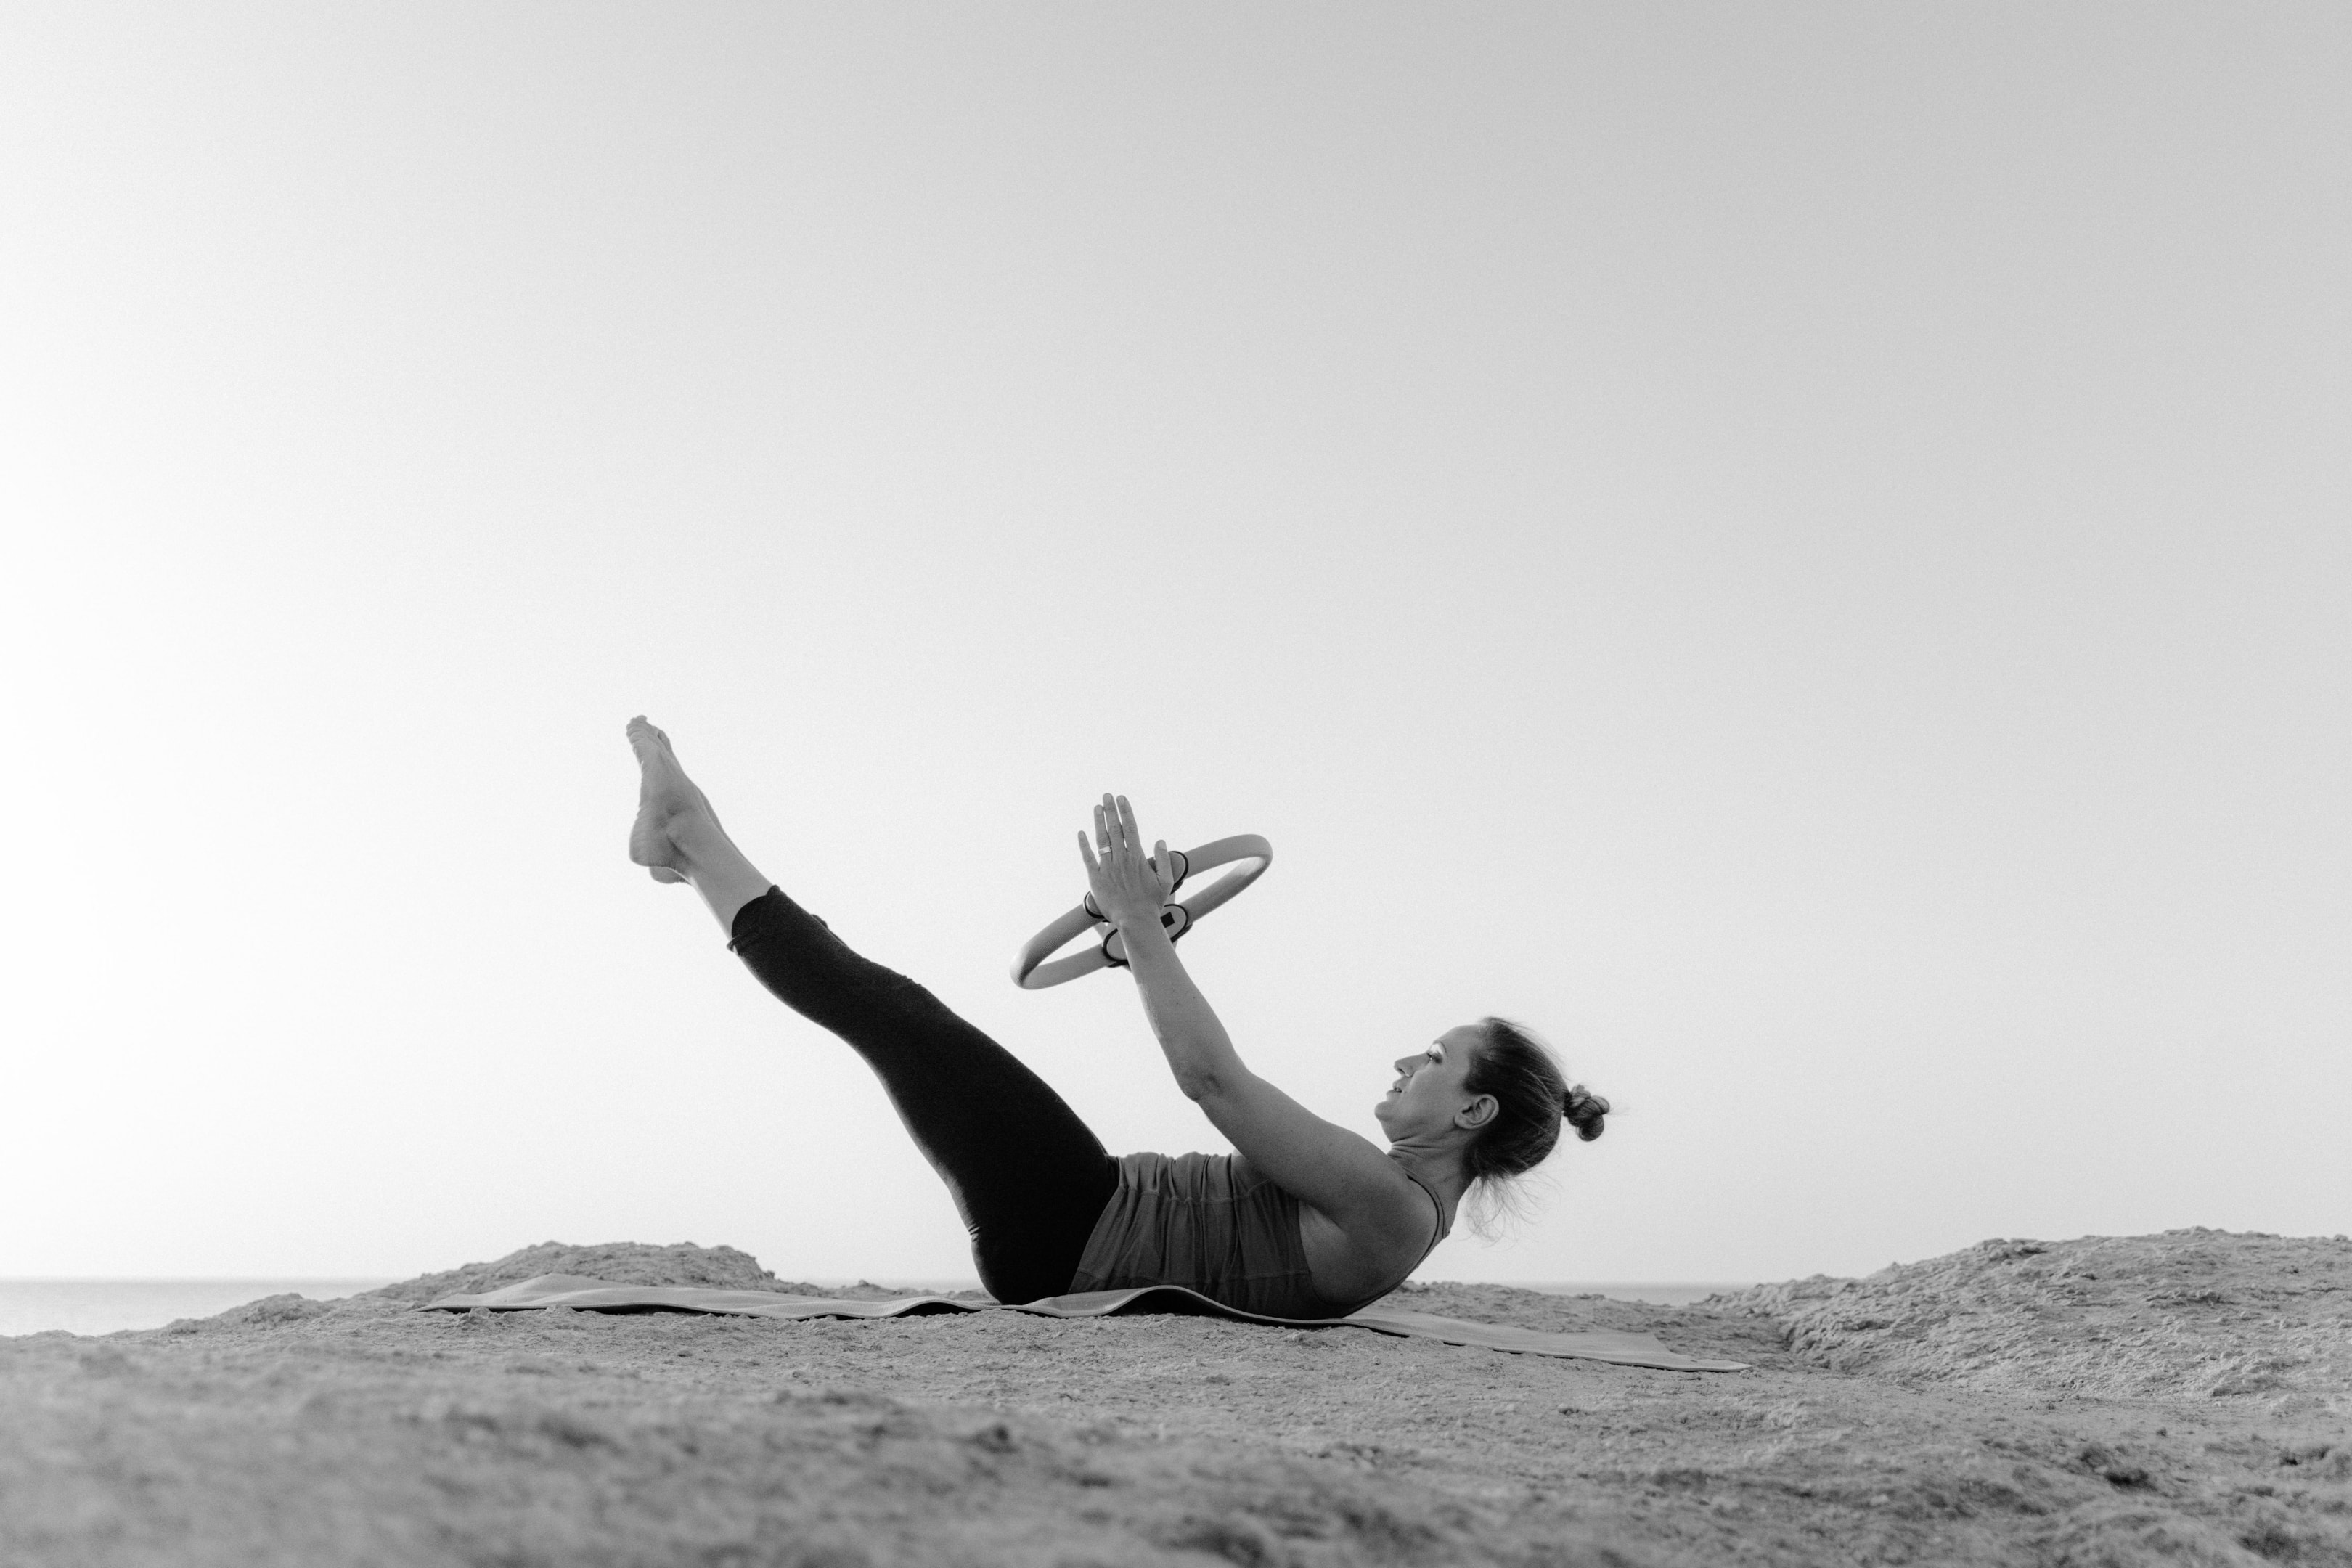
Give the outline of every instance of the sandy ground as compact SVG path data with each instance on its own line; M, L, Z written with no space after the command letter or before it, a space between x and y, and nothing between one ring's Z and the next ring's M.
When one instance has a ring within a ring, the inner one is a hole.
M1998 1241L1853 1282L1812 1279L1674 1309L1463 1285L1407 1286L1399 1305L1541 1329L1641 1329L1690 1352L1754 1363L1746 1374L1670 1373L1446 1347L1350 1331L1292 1331L1192 1317L1058 1321L1007 1313L815 1324L663 1314L420 1312L415 1302L554 1271L633 1281L796 1289L731 1248L547 1246L329 1305L288 1296L150 1332L0 1339L0 1563L16 1564L877 1564L2352 1563L2352 1242L2198 1231L2052 1243Z

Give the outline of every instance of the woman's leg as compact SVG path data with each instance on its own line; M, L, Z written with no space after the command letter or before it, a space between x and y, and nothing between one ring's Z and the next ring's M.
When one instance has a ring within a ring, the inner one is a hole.
M639 719L629 729L646 776L630 853L661 879L689 881L730 932L731 948L778 998L848 1042L877 1073L918 1147L945 1182L969 1230L983 1286L1000 1300L1024 1301L1066 1291L1097 1216L1118 1186L1118 1166L1078 1117L1033 1072L917 984L855 953L762 877L725 837L702 794L688 780L661 732Z
M730 947L778 998L853 1046L877 1074L914 1142L948 1187L972 1238L973 1255L986 1289L1000 1300L1024 1301L1066 1292L1095 1224L1118 1186L1118 1166L1088 1128L1042 1079L985 1035L953 1014L923 986L852 952L820 921L773 888L737 913Z

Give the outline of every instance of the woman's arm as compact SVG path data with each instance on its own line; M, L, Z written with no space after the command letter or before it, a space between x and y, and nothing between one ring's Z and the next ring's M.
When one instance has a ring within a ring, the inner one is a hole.
M1180 1090L1193 1101L1204 1103L1220 1098L1247 1073L1223 1024L1184 967L1156 912L1146 918L1119 918L1118 924L1147 1019L1167 1059Z
M1423 1221L1425 1202L1400 1170L1370 1142L1318 1116L1244 1065L1224 1027L1181 963L1158 916L1169 889L1165 841L1147 862L1128 802L1108 796L1095 813L1101 856L1079 835L1097 906L1118 925L1147 1016L1181 1090L1192 1100L1242 1154L1295 1196L1320 1210L1345 1232L1412 1230Z

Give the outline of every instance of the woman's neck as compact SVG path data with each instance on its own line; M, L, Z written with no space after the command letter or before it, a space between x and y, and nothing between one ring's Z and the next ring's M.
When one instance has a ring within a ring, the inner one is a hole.
M1449 1214L1458 1205L1468 1184L1458 1152L1418 1149L1398 1143L1388 1151L1389 1156L1437 1196Z

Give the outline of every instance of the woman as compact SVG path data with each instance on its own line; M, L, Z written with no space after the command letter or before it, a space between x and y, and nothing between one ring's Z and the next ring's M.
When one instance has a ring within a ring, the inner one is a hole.
M1387 1151L1313 1114L1246 1068L1178 958L1158 918L1171 889L1164 841L1148 858L1128 802L1106 795L1079 847L1097 906L1118 927L1148 1018L1180 1087L1239 1152L1235 1156L1133 1154L1116 1160L1044 1081L915 983L856 954L748 862L678 763L666 735L639 716L627 728L643 775L630 857L660 881L691 883L730 937L730 946L780 1000L846 1040L876 1071L915 1142L947 1184L970 1233L982 1284L1001 1302L1155 1283L1188 1286L1230 1306L1280 1318L1341 1317L1396 1289L1449 1232L1455 1209L1473 1184L1507 1182L1549 1154L1566 1119L1586 1141L1599 1136L1608 1102L1568 1084L1547 1050L1515 1025L1495 1018L1455 1028L1394 1065L1399 1078L1374 1112L1391 1143Z

